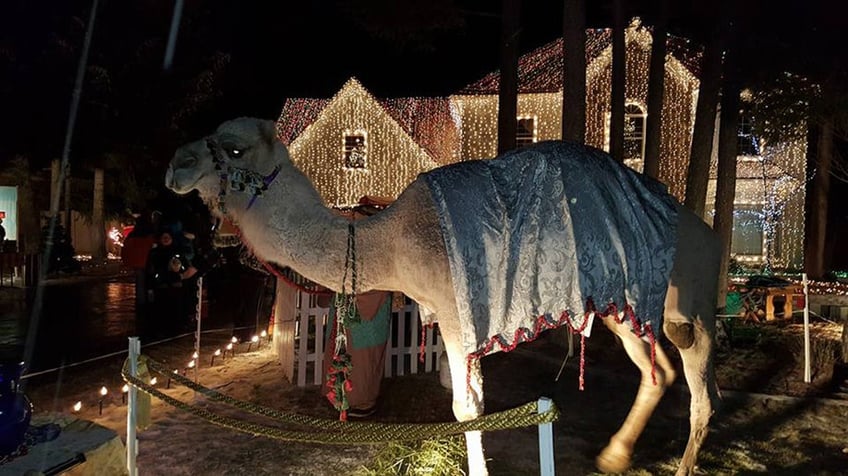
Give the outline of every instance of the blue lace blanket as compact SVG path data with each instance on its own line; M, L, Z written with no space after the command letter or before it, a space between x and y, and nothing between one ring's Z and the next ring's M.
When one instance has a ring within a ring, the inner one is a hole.
M441 229L447 249L462 330L463 345L468 355L511 349L518 341L531 340L541 328L565 324L559 319L566 310L575 328L581 327L591 301L602 315L611 303L621 310L628 306L633 310L639 326L650 325L656 335L660 332L663 306L675 250L677 216L675 200L667 194L664 186L618 163L600 150L569 143L552 141L513 151L491 160L470 161L439 168L424 174L439 212Z

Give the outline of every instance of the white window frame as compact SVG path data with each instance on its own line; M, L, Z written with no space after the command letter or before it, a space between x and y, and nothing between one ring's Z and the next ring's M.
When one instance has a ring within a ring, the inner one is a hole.
M738 158L742 160L753 161L759 161L762 157L762 145L757 138L752 132L751 118L750 115L744 111L740 111L738 127L737 128L737 148ZM752 154L742 153L741 141L748 140L752 142L752 145L756 140L756 144L754 145L756 154ZM748 133L743 132L748 131Z
M735 246L739 244L731 242L731 255L740 262L757 263L765 262L764 261L768 252L766 226L763 218L761 218L760 225L761 242L760 253L740 253ZM738 203L734 204L733 226L731 239L737 233L737 225L736 220L738 212L745 212L762 216L765 212L765 203L759 202L753 202L749 203Z
M538 142L538 115L519 115L516 119L516 148L526 147ZM529 142L527 141L527 137L519 135L521 121L525 121L530 119L532 122L532 136Z
M641 136L641 145L640 158L636 159L632 158L624 158L625 165L639 172L643 172L645 151L647 116L648 114L646 106L638 101L628 100L625 104L625 129L627 124L628 119L636 117L641 118L643 122ZM609 111L605 114L604 129L604 150L609 153L610 149L610 124L611 112ZM627 108L636 106L640 111L639 113L628 113ZM625 141L628 139L625 136Z
M345 129L341 135L341 148L342 168L346 170L368 170L368 132L362 129ZM362 149L364 149L362 161L362 165L351 165L350 155L354 152L352 147L348 143L348 138L356 137L361 135L362 139Z

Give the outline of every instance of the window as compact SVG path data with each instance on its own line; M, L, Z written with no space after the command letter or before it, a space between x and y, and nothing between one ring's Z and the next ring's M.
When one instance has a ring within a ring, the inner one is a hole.
M343 131L342 137L343 155L343 160L344 168L349 169L367 169L367 136L366 132L361 130L351 131Z
M762 208L750 205L740 207L734 210L731 253L735 255L750 255L762 257L764 253L764 218Z
M537 142L537 116L519 116L517 120L516 147L519 148L526 147Z
M738 126L737 143L737 154L740 156L761 156L760 152L759 143L757 139L753 134L752 120L751 116L743 111L740 114Z
M641 106L634 103L625 105L624 138L623 160L628 161L641 161L644 159L645 139L645 130L646 114Z

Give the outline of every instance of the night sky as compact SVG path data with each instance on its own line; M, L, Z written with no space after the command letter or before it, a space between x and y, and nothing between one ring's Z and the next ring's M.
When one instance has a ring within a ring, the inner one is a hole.
M145 130L179 115L175 129L190 130L189 135L205 132L221 121L240 114L275 118L287 97L330 97L353 75L376 96L446 96L498 68L501 2L489 0L324 0L304 2L235 2L227 0L186 0L173 65L167 72L162 66L174 0L100 0L79 126L83 129L81 144L121 123L124 129ZM45 133L62 138L76 69L92 0L10 0L0 21L3 115L3 149L19 142L36 143L35 155L54 155L55 141L43 142ZM846 64L843 33L848 25L835 0L789 1L746 1L739 14L744 36L736 43L744 48L751 75L784 69L813 70L830 68L831 62ZM556 38L562 29L562 6L560 1L524 0L520 48L523 54ZM673 2L670 23L671 32L698 40L706 38L720 10L720 2ZM588 1L588 27L611 26L610 1ZM654 21L656 1L626 1L627 17L640 16L647 25ZM140 142L123 131L122 139Z

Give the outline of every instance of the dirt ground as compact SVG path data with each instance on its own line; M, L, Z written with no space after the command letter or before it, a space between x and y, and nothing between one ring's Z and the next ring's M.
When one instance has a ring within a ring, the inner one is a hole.
M821 325L814 331L814 347L823 355L815 359L814 385L803 384L797 326L787 326L756 329L745 334L738 330L733 348L726 348L718 355L717 368L724 398L698 462L701 474L848 475L848 403L828 393L830 333L838 339L837 326ZM486 412L496 412L548 395L562 411L562 418L554 424L557 475L593 475L595 456L624 419L638 386L638 374L612 336L599 328L587 341L585 391L578 390L578 360L569 361L558 381L554 381L565 351L552 336L521 346L513 352L483 358ZM381 446L331 446L273 440L225 429L156 402L153 407L153 425L139 435L139 468L142 475L326 475L355 474L369 464ZM200 370L200 382L235 397L283 411L329 418L336 416L315 386L299 388L286 382L272 352L267 346ZM99 416L93 391L105 380L118 387L120 359L85 368L68 369L57 386L57 376L34 380L27 390L39 411L65 411L77 399L87 401L81 415L125 435L126 407L113 397ZM688 438L688 397L681 379L665 396L637 445L630 475L673 474ZM452 422L451 393L440 386L437 373L384 379L380 405L372 420L390 422ZM539 475L537 430L533 428L485 433L484 440L491 475ZM190 338L173 343L144 350L144 354L178 367L192 351ZM177 398L238 417L238 411L224 410L180 387L166 391ZM205 337L205 355L230 336Z

